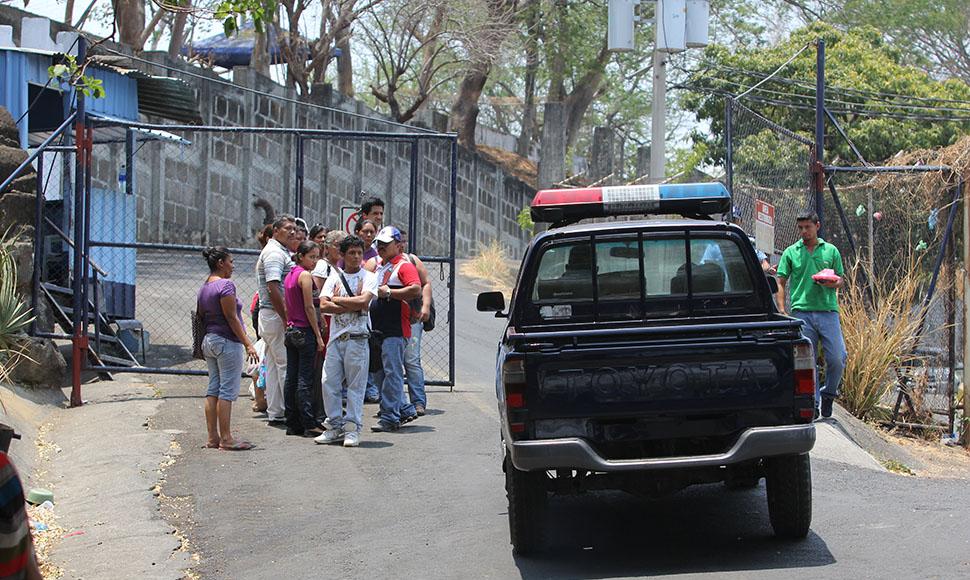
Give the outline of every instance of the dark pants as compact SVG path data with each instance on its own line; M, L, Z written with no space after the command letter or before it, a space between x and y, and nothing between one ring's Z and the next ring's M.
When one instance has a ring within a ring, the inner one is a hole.
M298 348L291 345L289 340L286 341L287 363L286 381L284 388L285 419L287 427L291 430L299 432L309 429L320 427L314 412L312 385L317 346L315 336L310 328L296 328L304 335L304 346Z

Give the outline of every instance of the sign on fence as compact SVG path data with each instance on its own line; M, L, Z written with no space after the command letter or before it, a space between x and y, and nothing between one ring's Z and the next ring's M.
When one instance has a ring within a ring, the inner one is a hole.
M775 219L775 206L761 200L756 200L755 223L755 233L756 247L770 256L774 251L774 247L775 235L774 231Z
M341 222L344 226L345 230L349 235L354 233L355 226L359 218L358 213L358 208L354 206L341 206L340 212L341 218Z

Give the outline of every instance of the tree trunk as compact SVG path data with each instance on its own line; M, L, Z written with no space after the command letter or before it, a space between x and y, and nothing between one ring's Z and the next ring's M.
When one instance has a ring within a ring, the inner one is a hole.
M118 29L120 42L139 52L144 45L141 41L145 28L145 7L144 0L112 0L115 21Z
M268 23L264 25L264 32L260 33L256 31L254 46L249 67L262 74L268 76L270 75L269 62L268 27L273 25Z
M184 45L185 39L185 29L187 21L187 13L179 12L175 16L171 31L171 36L168 51L170 57L175 58L179 56L180 52ZM186 6L191 6L191 2L187 2Z
M65 11L65 15L64 22L69 25L71 25L73 21L74 4L74 0L67 0Z
M354 97L355 93L353 82L353 62L351 48L351 29L348 27L342 31L338 35L335 42L335 47L340 49L341 53L337 60L338 91L348 97Z
M457 132L459 144L471 149L476 148L475 135L478 114L480 110L478 103L488 77L490 64L479 62L471 65L461 82L458 95L452 108L449 124L450 130Z
M566 142L567 151L575 145L578 138L583 119L589 107L595 99L605 76L605 69L610 57L604 38L604 44L595 60L581 79L577 81L573 89L564 100L567 133Z
M527 37L525 49L526 59L525 80L525 90L521 129L516 145L516 153L523 157L528 157L535 132L537 113L535 100L536 92L536 80L539 62L539 0L530 0L524 8L527 31Z

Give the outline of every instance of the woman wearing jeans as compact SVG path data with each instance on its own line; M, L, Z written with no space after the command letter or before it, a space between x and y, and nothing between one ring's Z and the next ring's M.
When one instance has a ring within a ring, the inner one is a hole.
M293 256L295 265L284 280L284 295L287 317L286 343L287 359L286 380L284 390L284 400L287 435L300 435L312 438L321 435L323 431L314 411L312 390L320 388L319 382L313 384L314 366L317 354L324 352L326 346L321 334L317 309L314 303L313 295L315 288L311 275L320 257L320 250L316 243L309 241L302 241Z
M257 360L258 356L244 329L241 313L242 305L236 295L236 288L231 279L234 268L233 257L225 247L210 247L202 252L211 273L198 293L198 308L204 319L205 333L202 344L202 349L208 368L209 380L205 404L205 413L208 435L206 447L227 450L247 450L253 447L251 443L234 439L230 430L231 408L239 393L245 353L251 360Z

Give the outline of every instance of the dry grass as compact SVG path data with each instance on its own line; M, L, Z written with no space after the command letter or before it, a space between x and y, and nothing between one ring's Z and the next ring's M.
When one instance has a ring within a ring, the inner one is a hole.
M842 384L840 402L852 414L863 419L871 416L879 403L894 385L895 368L918 360L912 353L920 321L921 276L918 261L911 262L898 270L892 278L894 282L891 286L876 279L871 284L871 299L866 294L866 286L858 281L859 269L855 268L849 275L849 281L841 298L841 321L847 349L849 353Z
M497 290L509 295L514 285L514 272L507 254L504 248L498 240L493 240L486 245L480 247L475 257L462 266L461 273L466 276L484 281Z

